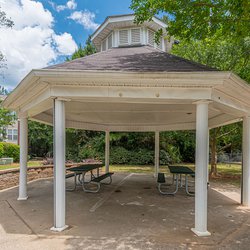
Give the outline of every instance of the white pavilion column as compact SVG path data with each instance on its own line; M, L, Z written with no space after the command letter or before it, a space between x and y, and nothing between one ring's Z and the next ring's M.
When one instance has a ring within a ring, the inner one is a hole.
M246 206L250 207L250 117L248 116L243 118L243 174L242 196L242 203L245 207Z
M59 99L55 99L54 102L54 225L50 230L57 231L62 231L68 227L65 223L65 212L66 208L65 197L65 108L64 101Z
M159 176L158 175L159 169L159 131L156 131L155 134L155 177Z
M192 228L192 231L199 236L208 236L211 234L207 230L207 175L208 173L207 168L208 148L207 150L208 144L208 101L200 101L195 104L197 105L196 110L196 152L195 167L196 165L195 172L195 228Z
M109 171L109 165L110 149L110 132L108 131L106 131L105 136L105 170L107 174Z
M27 200L28 196L27 193L27 169L28 149L28 119L27 117L23 117L21 118L20 119L20 166L19 185L19 193L18 200Z

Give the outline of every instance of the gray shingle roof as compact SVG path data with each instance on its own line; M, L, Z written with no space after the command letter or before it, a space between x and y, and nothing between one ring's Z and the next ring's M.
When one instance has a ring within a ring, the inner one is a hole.
M216 71L216 69L181 58L148 46L141 46L139 47L133 47L113 48L106 51L97 53L92 55L77 59L67 62L47 67L47 69L82 70L98 70L103 71L107 70L112 71L123 71L146 72L186 72L209 71Z

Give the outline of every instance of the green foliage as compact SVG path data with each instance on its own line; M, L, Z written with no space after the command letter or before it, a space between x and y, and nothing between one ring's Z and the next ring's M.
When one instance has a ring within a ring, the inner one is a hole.
M1 5L0 7L0 29L1 27L5 27L9 28L13 26L14 24L14 23L11 19L7 18L6 14L5 12L1 10ZM1 62L5 60L4 56L1 52L0 50L0 62ZM0 68L3 67L2 63L1 65L0 63Z
M84 48L83 48L81 44L80 44L78 48L73 54L71 57L72 58L67 58L67 61L73 60L79 58L83 57L96 53L96 50L94 46L91 41L91 39L89 36L88 39L86 41Z
M221 29L224 37L230 38L233 40L241 40L249 36L250 24L250 4L249 0L207 0L203 1L183 0L170 0L166 1L158 0L132 0L131 9L136 13L136 23L143 23L144 21L151 20L153 16L162 13L166 13L168 16L168 25L167 30L171 36L177 36L183 39L189 39L191 38L200 40L214 35L218 29Z
M29 154L32 156L44 157L49 154L52 154L53 150L53 127L43 124L33 121L29 121L28 126L28 132L29 150Z
M241 40L235 41L229 38L224 40L223 37L222 30L218 30L216 34L210 37L203 40L189 39L191 40L181 40L179 44L174 45L171 53L193 61L207 65L221 70L228 71L232 71L250 83L250 37Z
M0 143L0 158L2 158L4 153L4 148L3 143Z
M14 23L11 19L7 18L6 13L3 11L1 11L1 6L0 9L0 27L11 27L15 24Z
M10 143L2 142L0 144L0 156L1 154L2 153L2 156L0 157L4 157L13 158L14 162L18 162L19 161L20 147L18 145ZM3 150L1 153L1 147Z

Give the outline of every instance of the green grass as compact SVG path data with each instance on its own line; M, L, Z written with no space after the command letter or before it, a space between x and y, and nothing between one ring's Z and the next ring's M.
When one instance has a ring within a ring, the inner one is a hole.
M217 182L221 182L235 185L236 186L240 186L241 169L241 165L230 164L232 165L226 164L218 164L218 171L220 175L221 173L221 177L217 179L213 179L212 181ZM117 172L138 173L153 174L154 172L154 166L150 165L111 165L110 167L110 171ZM0 165L0 170L19 168L19 163L14 163L11 165ZM40 166L42 162L38 161L29 161L27 166ZM163 173L169 174L169 170L168 170L167 166L160 166L160 172L165 172ZM184 165L194 169L194 164L178 164L180 165Z
M224 175L240 176L241 174L241 165L237 165L233 164L232 165L226 164L218 164L217 167L218 168L218 172Z
M19 168L19 163L14 163L10 165L0 165L0 170L4 170L8 169ZM29 161L28 164L28 166L33 166L31 167L35 166L39 166L41 165L41 161Z
M230 164L232 165L226 164L219 164L217 165L218 169L218 173L222 176L216 179L214 178L210 181L214 182L218 182L231 184L238 187L240 186L241 179L240 181L241 173L241 167L240 165ZM138 173L144 173L153 174L154 172L154 166L144 165L146 166L136 165L111 165L110 167L110 171L117 172ZM169 174L169 170L168 170L167 166L161 166L160 168L160 172L165 172L163 173ZM178 165L184 165L189 167L193 169L194 170L195 169L194 164L175 164Z

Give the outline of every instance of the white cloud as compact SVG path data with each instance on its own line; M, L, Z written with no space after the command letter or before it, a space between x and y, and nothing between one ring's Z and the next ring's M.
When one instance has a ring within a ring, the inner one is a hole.
M90 30L94 30L98 28L99 24L95 23L94 18L95 20L95 13L89 11L89 10L86 10L82 11L76 11L71 14L68 18L73 20L80 24L84 27L84 29Z
M3 69L4 73L5 81L9 88L13 88L32 68L42 68L57 60L60 55L69 55L73 53L77 47L77 46L70 33L56 34L53 27L54 18L48 10L44 9L43 5L39 2L28 0L0 0L1 9L6 12L7 16L12 18L15 24L13 28L1 28L0 31L1 34L0 39L0 49L6 59L7 69Z
M51 1L49 1L49 2L54 9L58 12L68 9L71 10L75 10L77 7L77 2L76 4L75 0L70 0L64 5L58 5Z
M54 35L53 37L57 45L57 49L59 53L61 53L63 55L67 55L72 54L72 47L75 51L76 47L76 45L71 35L72 34L66 33L61 34L63 35Z

